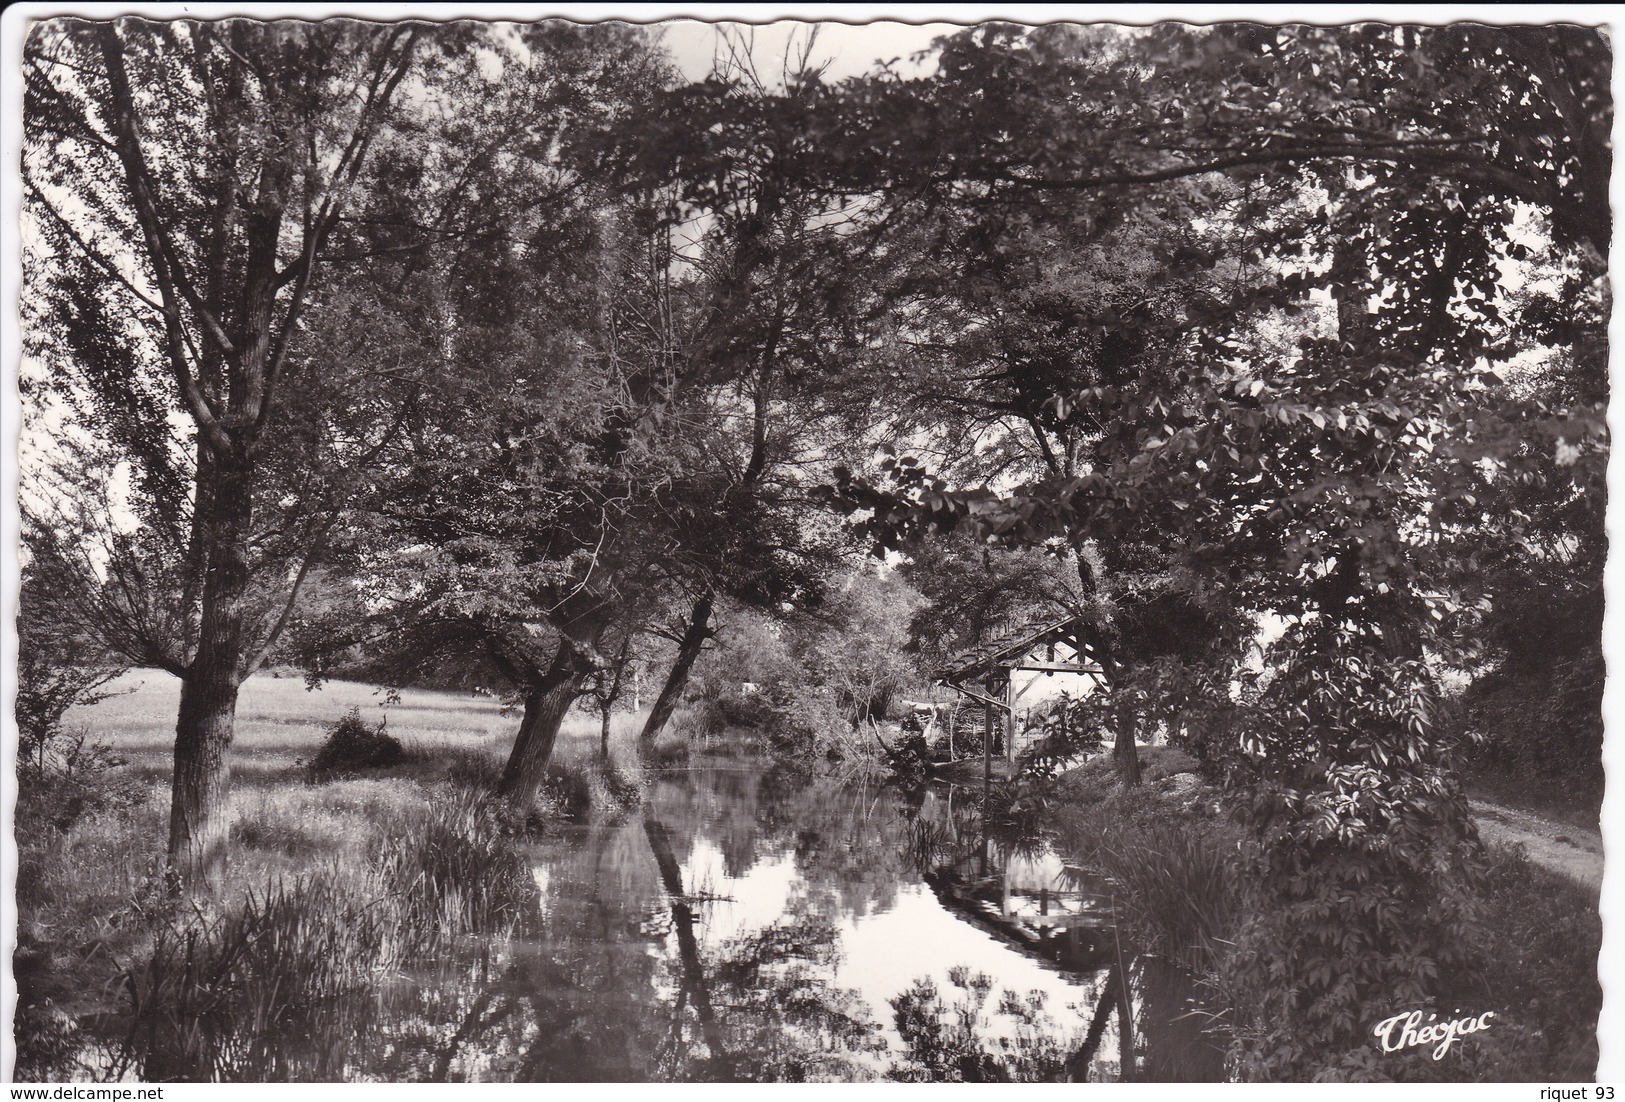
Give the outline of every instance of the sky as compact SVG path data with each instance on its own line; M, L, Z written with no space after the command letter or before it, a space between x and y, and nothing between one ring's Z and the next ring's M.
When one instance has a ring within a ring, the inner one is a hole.
M787 45L799 52L809 33L816 29L812 59L814 63L828 62L827 79L836 80L870 71L876 62L900 58L906 68L910 56L928 48L934 38L960 30L956 24L936 23L913 25L891 20L859 25L828 21L817 22L785 20L766 25L724 24L732 33L747 35L759 64L772 67L763 72L764 77L780 68ZM698 20L673 20L664 27L664 39L683 75L692 80L702 79L708 72L721 36L719 24Z

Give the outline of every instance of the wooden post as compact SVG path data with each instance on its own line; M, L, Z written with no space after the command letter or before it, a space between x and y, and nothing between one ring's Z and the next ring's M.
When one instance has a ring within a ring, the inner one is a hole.
M981 834L979 850L979 876L984 879L989 875L990 837L989 827L991 776L992 742L994 727L993 706L991 702L984 702L984 743L983 754L984 760L983 791L981 805Z
M1014 766L1016 759L1015 737L1016 729L1016 718L1015 711L1016 695L1014 681L1015 668L1008 670L1005 695L1006 706L1005 729L1006 759L1011 767L1010 774L1014 775Z
M1121 943L1121 929L1118 923L1116 904L1114 895L1111 900L1114 942L1116 953L1116 968L1120 981L1117 987L1119 1033L1120 1082L1135 1081L1136 1071L1134 1050L1135 1044L1135 1031L1130 974Z
M1119 950L1119 961L1117 968L1121 977L1117 990L1119 1029L1120 1082L1135 1082L1137 1072L1135 1054L1135 1028L1129 976Z
M984 703L984 809L991 785L991 772L992 748L994 733L994 712L992 703Z

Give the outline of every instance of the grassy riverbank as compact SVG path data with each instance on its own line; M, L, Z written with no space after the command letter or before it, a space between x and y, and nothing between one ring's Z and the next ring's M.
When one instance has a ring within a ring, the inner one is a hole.
M1602 933L1596 888L1530 862L1518 846L1486 845L1485 866L1477 881L1464 877L1459 887L1477 918L1467 964L1440 984L1466 1011L1494 1011L1494 1027L1457 1046L1438 1063L1416 1050L1378 1054L1364 1075L1377 1079L1457 1081L1587 1081L1595 1076L1601 991L1595 974ZM1245 1018L1250 993L1235 982L1232 953L1247 921L1265 907L1241 872L1244 834L1220 814L1216 790L1176 784L1149 769L1147 784L1125 793L1117 788L1107 757L1061 777L1045 794L1049 823L1070 862L1105 873L1119 892L1119 914L1143 948L1180 963L1195 977L1215 1027L1223 1033L1231 1021ZM1346 1053L1321 1053L1329 1078L1348 1078ZM1385 1004L1369 1006L1369 1026L1401 1009ZM1441 1020L1459 1008L1440 1005Z
M312 693L297 679L253 678L244 686L232 750L231 863L214 897L181 907L166 889L163 859L169 800L169 761L178 684L166 675L142 670L110 686L117 694L67 718L123 763L70 783L20 793L16 814L18 942L14 963L19 989L17 1079L55 1079L103 1074L127 1057L110 1044L135 1024L149 1032L146 1058L184 1077L207 1076L228 1059L242 1072L260 1071L232 1023L348 1012L335 990L356 994L388 963L429 938L496 930L519 920L518 897L536 892L508 834L480 805L510 745L517 719L488 697L409 690L393 701L375 687L335 681ZM309 785L306 769L329 727L353 708L372 725L382 720L407 751L405 762L363 777ZM607 787L623 782L598 763L599 729L593 718L572 716L561 733L552 795L559 810L614 800ZM611 761L630 768L636 717L621 716L612 730ZM205 1010L225 1033L214 1037L185 1036L185 1020ZM79 1067L87 1041L98 1067Z

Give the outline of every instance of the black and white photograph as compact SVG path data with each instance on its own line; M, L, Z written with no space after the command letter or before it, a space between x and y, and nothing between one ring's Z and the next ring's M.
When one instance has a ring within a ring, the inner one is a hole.
M1465 9L1241 18L1096 5L797 9L794 19L701 3L692 9L29 3L6 12L6 788L5 1077L12 1084L323 1083L1542 1083L1548 1099L1610 1099L1625 1062L1603 1009L1622 885L1604 877L1604 822L1625 815L1619 776L1605 806L1605 737L1614 52L1605 8Z

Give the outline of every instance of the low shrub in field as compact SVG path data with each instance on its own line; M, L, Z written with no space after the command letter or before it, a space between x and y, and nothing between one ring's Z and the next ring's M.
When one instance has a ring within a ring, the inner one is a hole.
M90 741L88 728L66 726L61 712L72 700L56 700L47 705L35 700L27 710L24 706L28 686L19 687L16 710L19 727L17 766L18 794L14 822L18 835L32 835L42 830L67 831L84 816L97 811L126 809L142 797L143 785L122 768L126 763L108 745ZM93 703L106 695L81 695L81 701Z
M406 753L400 742L386 733L384 723L372 727L362 720L358 709L353 709L330 728L319 750L308 766L308 776L313 783L354 775L363 771L388 768L406 761Z

